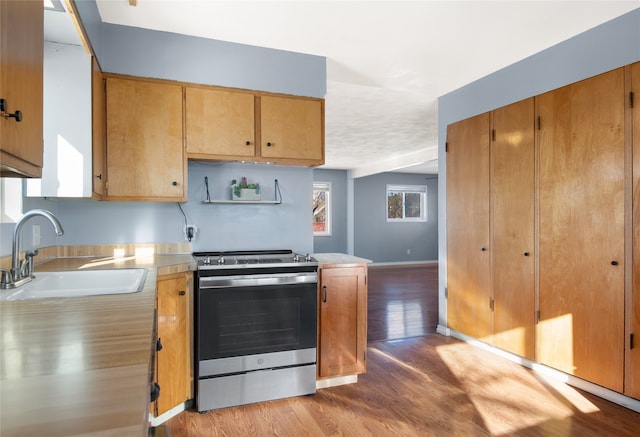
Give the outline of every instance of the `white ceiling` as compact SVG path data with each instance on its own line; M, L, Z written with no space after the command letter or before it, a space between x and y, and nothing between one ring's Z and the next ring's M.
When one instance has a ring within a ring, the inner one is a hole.
M521 0L499 1L428 1L293 1L137 0L137 6L129 6L129 0L96 0L102 19L106 22L324 56L327 60L326 131L326 169L352 169L355 177L384 171L437 172L437 98L464 85L589 29L639 7L640 0L612 1L531 1Z

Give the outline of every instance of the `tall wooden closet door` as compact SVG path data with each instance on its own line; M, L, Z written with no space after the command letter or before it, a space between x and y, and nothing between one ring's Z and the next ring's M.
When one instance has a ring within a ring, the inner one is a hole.
M631 110L632 116L633 174L632 190L633 195L632 230L633 245L632 280L631 295L626 304L629 326L626 363L625 386L625 394L640 399L640 62L631 65L631 88L635 98L634 106ZM635 344L631 347L631 334L633 334Z
M490 146L489 142L490 124L489 112L449 125L447 131L447 276L448 299L447 297L448 327L454 330L479 339L490 340L491 330L491 314L489 306L490 275L489 238L489 162Z
M493 323L493 345L529 359L534 359L535 335L534 242L534 187L535 183L534 142L534 100L531 98L499 109L492 112L491 177L492 284L494 304Z
M536 352L537 361L617 391L622 391L624 358L624 85L623 69L618 69L545 94L536 99L540 119L539 142L540 165L539 184L539 320Z

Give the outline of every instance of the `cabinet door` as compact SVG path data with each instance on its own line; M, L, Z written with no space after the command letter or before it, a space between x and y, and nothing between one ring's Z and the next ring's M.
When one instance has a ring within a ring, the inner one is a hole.
M291 164L300 163L310 165L324 165L324 101L318 100L269 96L261 96L260 101L261 141L260 156L276 162L291 163Z
M447 131L447 282L448 296L447 300L448 326L452 329L467 335L488 341L491 337L490 286L489 224L490 126L490 114L486 113L449 125Z
M157 324L157 334L163 346L162 350L157 352L157 377L160 388L160 395L157 401L157 414L159 415L184 402L191 397L191 371L190 348L189 297L188 282L185 274L159 276L157 282L157 297L158 301Z
M491 176L491 216L492 242L491 246L492 270L492 286L494 303L493 322L493 345L529 359L534 359L535 316L534 263L534 186L535 182L534 165L534 100L532 98L492 111Z
M105 115L105 85L100 68L95 58L92 58L92 83L91 87L92 91L92 189L94 198L101 199L104 195L104 187L106 178L105 167L106 142L105 133L106 124Z
M320 270L319 313L319 342L318 346L319 366L318 372L320 377L327 377L362 373L366 371L365 352L366 354L367 306L366 267L346 267L342 268L324 268Z
M254 103L255 98L253 94L209 89L187 87L185 92L186 118L186 148L188 157L198 159L224 159L250 157L255 157L255 126Z
M631 75L631 88L636 100L631 110L632 116L633 174L632 179L633 206L632 233L633 248L632 261L632 284L630 292L630 296L627 300L626 305L629 323L625 342L627 353L625 380L625 394L640 400L640 101L640 62L632 65L629 70ZM635 344L631 347L631 337Z
M617 391L622 391L624 358L624 122L624 77L622 68L562 88L537 97L537 110L540 118L539 145L540 172L539 177L539 306L540 316L537 339L537 361Z
M183 151L182 87L178 85L116 78L107 78L106 100L107 110L107 199L112 200L186 201L185 172L186 162Z
M42 2L28 1L9 1L1 0L0 5L0 77L0 96L6 103L5 113L13 114L20 110L23 119L18 123L15 118L0 117L0 176L15 176L41 177L43 161L43 45L44 13Z

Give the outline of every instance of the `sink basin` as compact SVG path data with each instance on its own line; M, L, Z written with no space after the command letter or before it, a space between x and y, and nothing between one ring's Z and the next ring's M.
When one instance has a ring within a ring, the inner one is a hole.
M34 272L35 278L31 281L15 289L0 290L0 301L8 301L62 297L74 297L117 294L135 293L142 290L146 276L146 270L139 268L129 269L90 270L45 272Z

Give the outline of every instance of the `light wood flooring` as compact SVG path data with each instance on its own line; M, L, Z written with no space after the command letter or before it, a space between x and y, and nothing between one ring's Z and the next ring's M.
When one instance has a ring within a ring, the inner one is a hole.
M400 326L405 326L405 339L378 341L370 340L368 347L368 372L360 376L358 383L319 390L313 395L216 410L203 414L187 411L168 421L171 437L220 436L234 437L299 436L412 436L598 436L640 436L640 414L552 380L547 380L525 368L488 352L457 340L434 333L436 320L431 315L437 308L437 291L435 308L424 308L420 311L407 310L413 306L404 305L404 311L384 311L384 301L393 302L398 300L414 303L426 301L414 288L402 286L403 278L421 277L428 282L437 281L437 266L410 267L411 271L395 268L371 268L369 279L370 301L370 338L394 338L402 334ZM396 328L390 329L397 317L404 321ZM410 321L419 313L423 322ZM396 280L380 276L397 275ZM382 313L385 320L373 320ZM418 335L420 324L424 332Z

